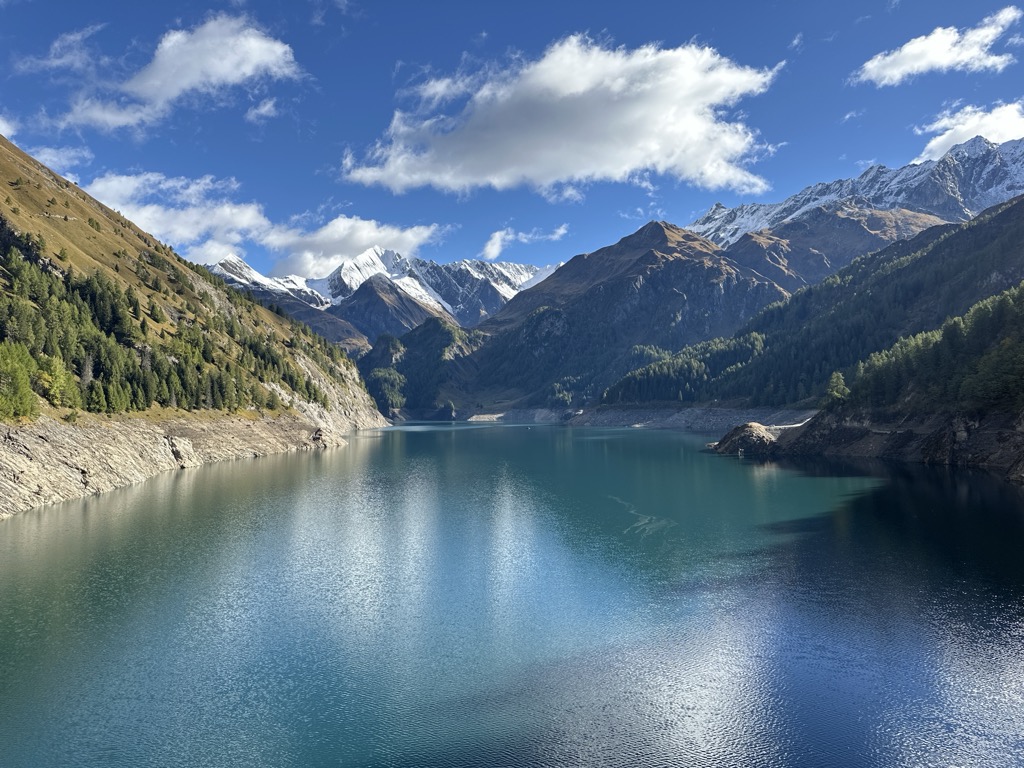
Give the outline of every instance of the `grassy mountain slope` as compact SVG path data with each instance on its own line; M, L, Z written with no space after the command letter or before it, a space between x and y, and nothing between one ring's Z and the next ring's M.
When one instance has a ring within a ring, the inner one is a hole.
M910 238L931 227L947 223L933 216L900 209L882 211L856 206L848 201L814 209L773 229L745 234L727 249L727 255L737 263L758 272L791 292L818 283L859 257L881 249L896 241Z
M30 416L49 405L67 414L77 409L105 413L144 411L156 405L190 411L280 410L292 405L312 419L337 423L375 422L354 365L337 350L298 323L284 319L228 288L204 269L187 263L154 239L0 137L0 337L4 374L0 374L0 414L10 417ZM26 378L33 394L27 398L24 388Z

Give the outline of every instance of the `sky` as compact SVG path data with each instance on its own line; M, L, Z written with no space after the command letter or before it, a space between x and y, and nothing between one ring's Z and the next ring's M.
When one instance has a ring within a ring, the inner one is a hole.
M653 0L570 2L389 2L378 0L184 0L165 4L116 0L0 0L0 133L188 257L204 264L237 254L265 274L320 277L372 245L442 262L474 257L549 265L615 242L654 218L686 226L715 203L778 202L810 184L858 175L874 163L895 167L938 157L953 145L980 134L998 143L1024 135L1024 4L935 0L683 2Z

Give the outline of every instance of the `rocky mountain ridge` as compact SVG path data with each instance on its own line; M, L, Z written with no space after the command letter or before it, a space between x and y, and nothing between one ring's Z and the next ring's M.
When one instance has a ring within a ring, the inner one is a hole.
M692 341L731 332L767 304L787 297L787 292L757 272L732 261L720 247L698 235L665 222L652 222L614 244L573 258L541 283L521 292L477 328L486 338L472 355L471 378L461 385L479 399L514 400L520 405L581 405L627 367L636 346L675 349Z
M415 297L385 274L376 273L361 282L354 292L326 308L325 314L336 317L352 326L374 343L383 334L398 336L414 329L427 319L433 317L455 324L455 319L437 302L428 303Z
M729 208L718 203L687 227L723 246L733 244L747 233L777 229L782 223L798 220L812 210L842 202L880 210L902 209L932 215L948 222L966 221L991 206L1024 193L1024 138L997 145L980 136L952 148L942 158L892 169L879 165L868 168L858 178L815 184L778 203L752 203Z
M444 264L418 258L409 258L389 249L373 247L345 261L325 278L311 279L293 275L282 278L273 278L262 275L237 256L231 256L212 266L211 270L236 287L249 292L265 303L278 305L289 314L310 323L332 340L345 342L352 348L365 348L365 338L371 342L381 333L393 333L397 327L389 321L373 326L361 325L353 335L343 339L345 328L336 328L328 321L318 323L305 307L323 311L344 318L348 312L331 310L347 300L372 277L376 277L377 292L394 293L383 285L382 278L393 283L396 289L434 316L453 319L462 327L472 327L496 312L516 294L547 276L555 267L544 268L516 263L468 259Z

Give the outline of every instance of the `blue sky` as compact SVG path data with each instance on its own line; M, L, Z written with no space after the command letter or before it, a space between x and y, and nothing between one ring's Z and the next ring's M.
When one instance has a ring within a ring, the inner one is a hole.
M779 200L814 182L857 175L872 162L894 167L933 156L979 132L996 142L1024 136L1024 13L1005 2L882 0L871 2L594 2L436 3L357 0L214 0L165 3L0 0L0 132L189 257L206 262L237 253L265 273L323 276L345 258L376 244L443 262L476 256L547 265L613 242L654 218L686 225L713 204Z

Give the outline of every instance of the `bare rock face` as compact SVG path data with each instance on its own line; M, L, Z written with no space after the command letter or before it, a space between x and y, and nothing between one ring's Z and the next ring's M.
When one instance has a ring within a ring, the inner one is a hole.
M191 441L186 438L182 437L166 436L166 441L173 458L178 464L179 468L184 469L191 467L201 466L202 462L195 451Z
M163 471L185 469L216 461L346 445L345 436L354 429L384 426L385 420L370 407L351 407L348 413L333 409L322 422L297 409L271 414L241 413L237 414L166 412L158 416L112 418L80 414L75 424L44 416L29 424L14 426L0 425L0 519L39 505L83 497L138 483Z
M991 471L1019 484L1024 484L1024 414L993 413L980 417L968 417L962 414L937 413L912 416L896 413L849 412L840 414L825 411L801 426L783 431L770 450L772 457L799 457L814 456L876 458L944 466L975 467Z
M714 447L715 452L724 455L746 455L756 457L765 457L769 455L776 441L776 435L762 424L755 422L751 422L732 428Z

